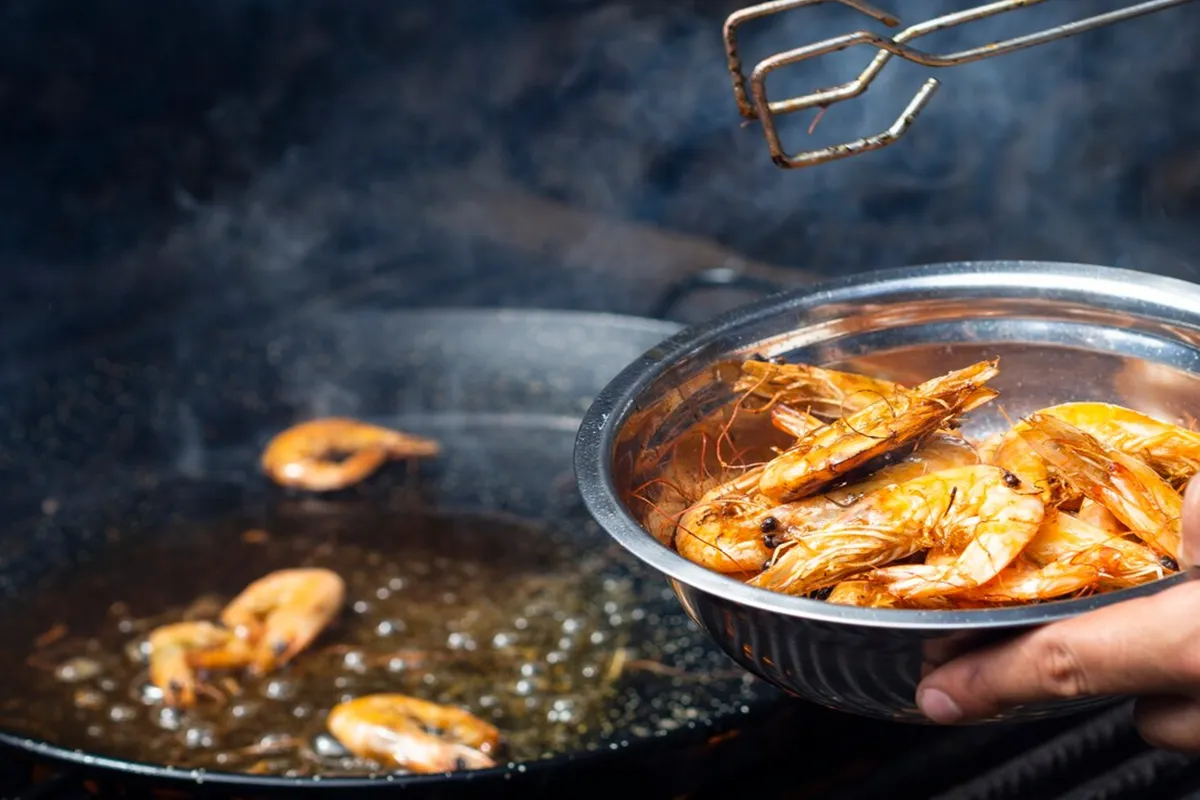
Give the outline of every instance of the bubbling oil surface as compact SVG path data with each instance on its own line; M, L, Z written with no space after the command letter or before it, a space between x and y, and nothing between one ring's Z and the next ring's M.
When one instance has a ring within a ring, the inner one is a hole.
M293 776L371 774L380 768L349 755L324 729L330 707L362 694L393 691L465 708L499 727L505 738L507 760L526 761L642 736L660 735L729 711L742 711L770 691L733 668L687 620L658 576L637 574L640 567L592 527L563 535L504 517L360 514L295 518L261 531L236 521L198 531L165 531L113 549L78 573L43 582L34 598L0 624L10 657L32 654L26 662L7 664L0 698L2 726L63 746L135 761L198 769ZM321 566L338 572L347 582L347 605L335 623L287 668L258 679L234 671L203 676L215 691L191 711L167 710L146 677L146 634L156 625L187 619L215 619L222 605L251 581L273 570L298 566Z

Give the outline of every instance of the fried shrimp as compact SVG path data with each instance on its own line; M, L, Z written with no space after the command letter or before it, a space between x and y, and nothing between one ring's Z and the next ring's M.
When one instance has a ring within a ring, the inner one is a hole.
M496 766L493 757L501 743L500 733L495 727L462 709L433 703L400 694L378 694L360 697L335 706L328 715L327 728L336 739L356 756L389 767L427 774L469 769L484 769Z
M882 399L890 400L906 394L908 390L898 384L854 373L831 370L804 364L749 360L742 364L742 374L733 387L735 392L748 393L764 400L769 404L781 403L796 408L803 408L816 415L836 418L859 411Z
M149 680L162 692L164 705L189 709L197 702L197 686L196 669L241 668L250 663L253 654L250 646L232 632L208 622L197 621L171 624L154 629L148 636L149 656Z
M1136 458L1105 446L1088 434L1053 416L1035 413L1027 419L1028 427L1021 435L1040 456L1080 493L1106 508L1135 535L1159 553L1177 561L1182 527L1182 496L1150 467Z
M679 553L693 562L722 573L757 572L770 557L774 549L790 539L807 534L841 515L853 503L875 490L951 467L977 463L974 450L960 438L941 434L933 434L904 459L885 467L865 479L804 500L776 506L749 485L755 476L746 475L739 490L724 485L710 492L681 516L675 536L675 547Z
M985 361L926 382L907 393L876 401L857 412L816 430L799 440L796 445L767 464L759 484L761 493L776 503L793 501L812 495L877 458L913 443L942 427L954 417L978 407L997 395L983 385L999 372L995 361Z
M676 479L669 482L682 498L653 532L688 560L759 589L794 595L822 596L829 603L884 609L973 609L1054 600L1142 585L1179 571L1183 485L1200 471L1200 432L1106 403L1075 402L1047 407L997 432L985 417L986 438L974 440L968 414L999 395L987 384L999 371L999 360L983 361L912 386L805 365L759 360L742 364L734 386L741 392L720 440L738 463L703 461L701 486L717 488L689 493ZM784 448L769 426L793 437ZM717 380L728 381L729 370L719 370Z
M310 645L340 611L345 598L345 584L341 577L329 570L317 568L296 568L273 572L253 582L221 611L221 622L251 644L254 652L249 666L255 674L267 673L285 664Z
M1013 476L998 467L979 465L948 469L881 489L864 498L827 526L780 546L768 568L749 582L751 586L789 594L806 594L834 584L855 573L888 564L934 546L961 547L964 553L949 568L939 568L942 579L970 588L992 577L1015 557L1010 546L995 557L988 552L989 544L1004 548L1009 538L1031 539L1042 519L1044 509L1039 499L1020 493L1013 485ZM925 593L919 585L900 588L915 598Z
M1186 480L1200 468L1200 433L1162 421L1136 411L1111 404L1094 402L1078 402L1064 404L1043 409L1040 414L1053 417L1087 434L1111 449L1140 460L1174 483Z
M1078 516L1056 510L1048 513L1036 536L1031 540L1024 554L1033 562L1044 565L1056 562L1090 565L1101 571L1099 582L1103 587L1112 589L1125 588L1163 577L1168 571L1154 551L1145 545L1091 524Z
M789 405L780 403L774 406L770 412L772 424L778 429L798 439L825 425L821 420L810 414L799 410Z
M942 608L976 608L991 605L1046 601L1086 591L1098 585L1102 574L1097 566L1063 561L1040 565L1020 559L999 572L992 580L977 588L949 594L938 594L915 598L901 598L889 591L887 586L870 579L847 581L838 584L830 594L828 602L864 607L937 609ZM908 575L915 580L936 581L940 574L937 565L923 564L904 567Z
M301 423L280 433L271 440L261 457L261 468L272 480L281 485L317 492L336 491L358 483L380 468L389 459L435 456L441 452L437 442L398 431L346 418L327 418ZM336 456L346 456L339 461Z

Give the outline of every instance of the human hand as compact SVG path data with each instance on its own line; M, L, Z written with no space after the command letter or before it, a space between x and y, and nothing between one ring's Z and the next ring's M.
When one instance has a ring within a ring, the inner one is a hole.
M1032 631L1012 640L966 654L934 670L918 686L917 701L923 713L938 724L968 723L1017 705L1089 695L1137 695L1135 721L1141 735L1150 744L1167 749L1200 753L1200 581L1189 581L1151 596L1134 599ZM1200 480L1192 480L1185 491L1180 565L1183 570L1200 565Z

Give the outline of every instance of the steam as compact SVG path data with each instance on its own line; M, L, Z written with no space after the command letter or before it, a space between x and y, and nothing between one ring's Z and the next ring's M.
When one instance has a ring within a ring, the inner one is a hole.
M831 108L811 137L804 113L785 123L785 141L793 151L886 128L923 79L936 72L944 86L906 139L885 151L809 170L785 172L770 164L759 128L739 125L724 64L719 30L728 8L706 3L579 3L540 13L527 1L443 6L373 5L370 17L339 2L314 2L287 33L338 81L312 87L303 117L289 119L288 149L255 170L251 182L210 193L182 183L172 187L177 217L173 229L118 259L143 284L171 274L170 302L227 323L339 306L486 305L573 307L646 314L655 292L687 272L718 263L663 265L662 254L622 250L621 224L657 227L713 244L712 261L742 260L831 273L954 259L1037 258L1115 264L1195 279L1200 240L1199 72L1193 32L1200 6L1177 9L1015 55L948 70L926 71L895 59L864 97ZM767 53L872 24L845 9L819 6L746 27L743 48L748 65ZM1009 14L973 28L941 32L917 43L938 53L962 49L1117 6L1117 2L1055 2ZM531 197L588 216L596 224L567 240L555 229L525 239L506 221L507 238L480 231L499 208L512 211ZM840 82L856 74L872 53L861 47L781 74L770 87L774 96ZM270 102L263 94L214 106L209 123L253 129L253 104ZM964 6L949 0L893 2L908 23ZM263 10L248 2L220 4L224 30Z

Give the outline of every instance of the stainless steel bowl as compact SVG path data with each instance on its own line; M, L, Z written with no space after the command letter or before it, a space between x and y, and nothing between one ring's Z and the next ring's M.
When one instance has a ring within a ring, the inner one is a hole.
M993 355L1000 357L999 400L972 414L967 433L987 434L1006 425L1006 419L1066 401L1101 400L1122 404L1170 420L1200 411L1200 286L1135 272L1082 265L1021 262L948 263L870 274L769 298L676 334L629 366L602 392L583 420L576 444L575 465L580 490L592 515L621 545L666 576L687 613L741 666L788 692L839 710L898 721L925 722L914 702L915 686L929 667L984 642L1166 588L1181 576L1128 590L1081 599L993 610L919 611L846 607L759 590L686 561L648 531L649 506L634 497L634 489L660 473L687 430L697 430L728 407L729 388L715 376L720 367L755 353L842 367L912 383ZM1054 716L1107 700L1079 699L1011 711L1003 719Z

